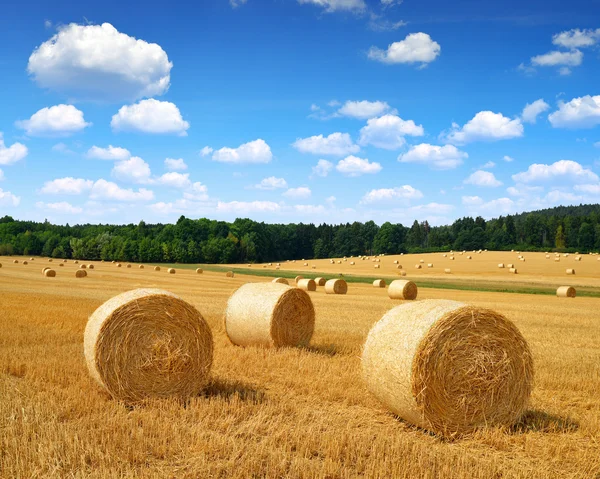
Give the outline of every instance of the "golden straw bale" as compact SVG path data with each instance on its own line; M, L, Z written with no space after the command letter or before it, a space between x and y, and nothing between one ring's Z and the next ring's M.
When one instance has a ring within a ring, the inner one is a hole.
M373 281L373 286L377 288L385 288L386 286L386 284L385 280L381 279L377 279Z
M427 266L429 268L433 268L434 265L432 263L428 263Z
M416 299L418 294L418 290L417 285L413 282L409 280L395 280L390 283L388 290L388 296L392 299L412 300Z
M498 268L504 268L505 267L503 263L499 263L498 266Z
M142 264L141 264L137 267L140 269L144 269L144 265Z
M226 277L232 278L234 277L234 273L233 271L229 271L226 273Z
M87 276L87 272L86 270L78 269L80 270L76 270L75 275L76 278L82 278Z
M54 259L50 258L49 257L48 262L53 262L53 260Z
M558 257L555 257L554 261L556 262L560 262L560 257L556 256Z
M557 297L564 297L575 298L576 296L576 291L574 287L568 286L562 286L558 288L557 289L556 293Z
M447 268L443 271L447 274L450 274L451 273L451 269L449 268Z
M348 289L347 283L345 280L337 278L339 279L331 279L326 282L324 290L326 294L346 294Z
M398 260L394 260L393 264L397 264L395 265L399 264L399 261Z
M510 268L509 271L509 272L513 274L517 274L517 269L513 267L514 268Z
M234 345L245 346L279 347L288 346L308 346L314 330L315 314L312 302L308 294L301 289L278 283L249 283L242 286L232 294L228 301L225 314L225 327L228 338Z
M575 261L581 261L581 256L577 256L573 259L575 259Z
M402 269L402 265L400 264L398 264L396 268L397 269Z
M2 263L0 263L0 268L2 268Z
M121 263L117 263L116 265L119 269L120 268L122 267Z
M43 268L42 269L42 275L44 275L46 270L51 269L50 267L45 267Z
M415 267L415 269L422 269L422 268L421 264L416 264Z
M454 256L452 256L448 259L452 260L455 260Z
M317 277L316 279L315 277L315 282L317 285L318 286L324 286L326 282L326 279L323 277Z
M289 283L287 279L286 278L278 277L279 278L274 278L272 281L272 283L279 283L287 285L289 285Z
M278 270L280 269L280 266L276 266L275 269Z
M406 271L402 270L398 273L402 276L406 276L407 272L406 274Z
M299 280L303 279L303 276L299 275L294 278L296 279L294 279L296 284L297 284Z
M63 259L63 262L66 263L68 262L67 259Z
M55 277L56 275L56 274L55 270L49 268L44 271L44 276L47 277Z
M127 268L131 268L133 266L131 264L127 264L126 266Z
M79 264L79 262L80 261L76 260L75 259L74 264Z
M547 254L545 255L546 259L549 259L551 257L549 256L551 255Z
M351 260L350 265L355 265L355 263L356 262L352 261ZM599 259L600 261L600 258Z
M25 259L22 263L24 265L28 265L28 263Z
M197 274L203 274L203 269L199 268L198 268L195 270Z
M154 269L154 271L159 271L162 269L158 266L155 266Z
M84 353L91 376L115 398L128 403L136 403L148 398L176 397L183 398L197 396L208 382L213 353L213 340L210 328L196 308L170 292L158 289L136 289L113 297L100 306L89 318L84 335Z
M427 300L401 305L390 310L373 327L369 333L362 352L362 372L368 388L387 408L408 422L443 436L451 437L471 432L486 426L510 426L520 418L528 405L533 385L534 370L532 356L526 341L513 323L500 314L493 311L450 300Z
M569 275L575 275L575 269L566 269L566 274Z
M167 270L169 274L175 274L176 272L177 271L173 268L168 268L168 270Z
M14 261L13 259L13 264L18 264L19 262L16 258Z
M305 291L316 291L316 282L312 279L302 279L298 281L297 282L297 287Z
M93 264L89 264L88 267L88 269L94 269L94 265Z
M472 258L469 254L466 258L469 260L473 259Z
M64 267L64 263L59 263L58 266L60 267Z
M308 264L309 263L305 262L304 261L303 266L308 266Z
M312 265L311 267L312 269L316 269L316 265Z
M514 264L510 263L508 265L507 263L507 268L514 268Z
M418 262L423 263L424 263L424 260L422 259Z
M376 269L380 269L380 264L375 264L374 267Z
M85 269L88 267L84 264L82 264L78 267L81 269Z

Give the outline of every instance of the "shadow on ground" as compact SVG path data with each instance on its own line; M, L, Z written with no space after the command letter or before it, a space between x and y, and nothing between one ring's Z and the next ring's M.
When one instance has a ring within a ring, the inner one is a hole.
M235 381L219 379L213 379L200 396L210 398L215 397L227 400L237 398L243 401L253 402L258 404L264 402L266 395L265 391L256 388L249 384L244 383L240 381Z

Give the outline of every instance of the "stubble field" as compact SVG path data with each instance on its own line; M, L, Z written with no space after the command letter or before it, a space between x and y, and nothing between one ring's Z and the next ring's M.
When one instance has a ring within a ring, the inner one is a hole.
M563 300L550 295L515 294L452 289L419 288L419 299L449 298L496 310L514 321L528 341L534 355L536 374L531 406L519 424L509 429L488 429L454 441L442 440L389 414L367 391L360 376L360 351L370 327L395 304L386 293L367 284L351 283L346 296L325 295L321 288L310 293L318 317L310 348L273 350L233 347L225 335L222 318L229 295L247 281L270 281L269 277L237 274L227 279L223 272L206 271L200 276L190 268L179 267L175 276L162 271L95 262L87 278L75 279L76 266L71 260L61 268L54 259L55 278L42 277L41 268L50 264L40 257L26 265L12 263L13 258L0 258L0 403L0 476L5 477L482 477L600 477L600 299L591 296ZM184 404L166 399L130 409L113 400L90 379L83 357L83 332L88 316L102 303L118 293L140 287L157 287L172 291L198 308L210 325L216 342L212 383L202 395ZM478 284L514 284L545 288L567 283L596 293L600 288L600 263L595 256L585 256L577 263L571 255L556 263L541 253L525 254L526 262L517 261L516 253L488 252L449 260L439 254L382 257L379 271L371 260L357 260L356 268L323 260L280 264L283 271L370 276L392 277L398 275L393 260L398 260L412 280L453 281L471 287ZM498 262L517 263L518 276L497 269ZM271 267L239 265L242 269L278 272ZM576 276L565 276L565 268L576 268ZM423 258L423 270L413 268ZM453 274L444 274L444 268L452 268Z

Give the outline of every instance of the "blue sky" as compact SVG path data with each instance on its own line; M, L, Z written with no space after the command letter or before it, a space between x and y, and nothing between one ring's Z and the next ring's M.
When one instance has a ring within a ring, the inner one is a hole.
M409 223L416 219L442 225L465 215L493 216L552 206L600 201L600 44L600 0L506 2L383 0L216 0L204 2L128 3L106 1L88 5L74 2L33 2L5 7L0 20L0 215L65 223L171 222L181 215L229 220L243 216L270 222L306 222L387 221Z

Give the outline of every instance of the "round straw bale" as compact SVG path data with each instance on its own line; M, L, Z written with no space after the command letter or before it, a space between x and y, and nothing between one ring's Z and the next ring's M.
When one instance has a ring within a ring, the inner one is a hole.
M485 426L510 425L517 421L527 406L533 385L534 372L532 355L526 341L512 322L494 311L447 300L427 300L401 305L390 310L369 332L362 354L362 372L368 388L387 408L410 423L444 436L453 436L468 433Z
M444 254L441 256L446 257L447 257L447 254Z
M347 282L342 279L331 279L326 282L325 286L325 290L326 294L346 294L348 289Z
M234 273L233 271L229 271L226 273L226 277L234 278L232 277L234 277Z
M375 264L374 267L376 269L380 269L380 264Z
M87 276L87 272L86 270L78 269L80 270L76 270L75 275L76 278L82 278Z
M316 282L312 279L302 279L298 281L297 282L297 287L305 291L316 291Z
M507 263L507 268L514 268L514 264L509 263L508 265Z
M19 262L16 258L14 261L13 259L13 264L18 264Z
M275 283L249 283L242 286L229 298L225 314L225 327L228 338L233 344L241 346L262 346L267 347L304 346L308 345L314 331L315 313L312 302L308 294L300 289L283 284Z
M428 263L427 266L429 268L433 268L434 265L432 263Z
M67 259L63 259L63 263L67 263L68 262Z
M207 383L212 362L213 343L211 330L201 314L190 304L170 292L158 289L136 289L113 297L98 308L89 318L84 335L84 351L88 368L92 377L115 398L132 404L147 398L172 396L185 398L197 395Z
M299 280L303 279L303 276L299 275L295 277L295 282L296 284L300 281Z
M154 271L160 271L160 267L159 266L155 266L154 269Z
M175 274L176 272L177 271L173 268L168 268L168 270L167 270L169 274Z
M473 259L472 258L469 254L466 258L469 260Z
M311 267L312 269L316 269L316 265L312 265Z
M575 275L575 269L569 269L571 268L567 269L566 270L566 274L569 275Z
M385 280L381 279L377 279L373 281L373 286L377 288L385 288L386 286L386 284Z
M0 263L0 268L2 268L2 263Z
M388 290L388 296L392 299L412 300L417 299L418 289L415 283L409 280L395 280L390 283Z
M280 269L280 266L276 266L275 269L278 270Z
M526 261L524 257L522 257L521 256L520 261L525 262Z
M305 262L304 261L303 266L308 266L308 264L309 263Z
M53 260L54 259L50 258L49 257L48 262L53 262Z
M268 266L272 266L272 263L268 263Z
M49 268L44 271L44 276L47 277L55 277L56 275L56 274L55 270Z
M352 261L351 260L350 265L355 265L355 263L356 262Z
M94 269L94 265L93 264L89 264L88 267L88 269Z
M564 297L575 298L576 296L576 291L574 287L568 286L562 286L558 288L557 289L556 293L557 297Z
M25 259L22 263L24 265L28 265L28 263Z
M195 270L197 274L203 274L203 269L199 268L198 268Z
M121 263L117 263L116 265L118 268L122 267Z
M422 259L418 262L423 263L424 263L424 260Z
M80 261L76 260L75 259L74 264L79 264L79 262ZM65 261L66 263L66 260Z
M127 268L131 268L133 266L131 264L127 264L126 266Z
M517 274L517 269L513 267L514 268L510 268L509 271L509 272L513 274Z
M504 268L505 267L503 263L499 263L498 266L498 268Z
M422 268L421 264L416 264L415 267L415 269L422 269Z
M137 267L140 269L144 269L144 265L142 264L141 264Z
M545 255L546 259L549 259L551 257L549 256L551 255L547 254Z
M453 260L455 259L454 256L452 256L448 259Z
M560 262L560 257L556 256L558 257L555 257L554 261L556 262Z
M324 286L326 282L326 279L322 277L317 277L316 279L315 277L315 282L317 285L318 286Z
M398 260L394 260L393 264L397 264L395 265L399 264L399 261Z
M78 267L81 269L85 269L88 267L84 264L82 264Z
M451 269L449 268L447 268L443 271L447 274L450 274L451 273Z
M577 256L573 259L575 259L575 261L581 261L581 256Z
M45 267L43 268L42 269L42 274L45 274L45 271L52 268L48 267Z
M274 278L272 281L272 283L278 283L282 284L289 285L289 283L287 279L286 278L278 277L279 278Z
M338 259L337 264L341 264L342 262L343 261L339 260Z
M64 267L64 263L59 263L58 266L60 267Z
M398 273L402 276L406 276L407 272L406 274L406 271L402 270Z

